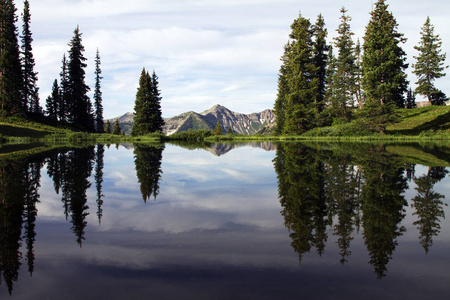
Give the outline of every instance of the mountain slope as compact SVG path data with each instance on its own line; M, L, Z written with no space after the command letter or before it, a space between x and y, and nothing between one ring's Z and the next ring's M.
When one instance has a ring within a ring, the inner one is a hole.
M221 105L215 105L215 106L199 114L192 112L187 113L165 120L166 124L164 131L165 133L170 134L191 129L207 129L214 130L218 120L225 132L230 126L233 132L243 134L254 134L265 126L275 122L275 116L272 111L268 109L260 113L244 114L233 112Z
M274 124L275 120L275 116L272 110L268 109L260 113L244 114L233 112L221 105L216 105L211 108L201 113L192 112L192 111L184 113L174 117L165 119L165 125L163 128L164 133L169 135L178 132L201 129L214 130L218 120L225 132L230 126L233 132L241 134L254 134L263 128L268 125ZM113 124L116 119L119 119L119 124L126 134L129 134L132 124L133 113L128 113L120 117L114 118L109 121Z

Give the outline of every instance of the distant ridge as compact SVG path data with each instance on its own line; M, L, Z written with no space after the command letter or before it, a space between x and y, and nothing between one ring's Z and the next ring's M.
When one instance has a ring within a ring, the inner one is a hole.
M178 132L201 129L214 130L218 120L222 127L223 131L227 131L230 126L234 133L245 134L254 134L266 127L271 127L275 122L276 118L272 110L268 109L258 113L244 114L234 112L221 105L216 105L211 108L201 113L197 113L192 111L187 112L174 117L165 119L165 125L163 128L164 133L169 135ZM119 119L119 123L126 134L130 133L133 122L133 113L126 113L125 115L111 119L110 120L111 124L117 119Z

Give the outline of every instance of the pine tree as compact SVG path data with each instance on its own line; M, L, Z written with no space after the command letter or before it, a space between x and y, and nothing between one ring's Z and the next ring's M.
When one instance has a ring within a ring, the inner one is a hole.
M81 34L78 25L74 32L74 36L70 42L68 70L68 99L70 102L70 106L69 121L73 124L77 125L89 131L94 131L94 119L91 102L87 94L90 89L85 83L85 68L88 66L84 63L87 59L83 56L84 48L82 44Z
M314 47L314 62L317 69L317 73L318 83L316 100L317 110L320 114L324 109L324 102L326 91L327 69L327 65L329 46L326 41L328 31L325 27L325 22L323 16L319 13L316 23L313 27L313 34L315 38L313 45Z
M23 83L20 60L17 28L15 24L17 20L16 9L13 1L9 0L0 0L0 109L13 113L23 111L24 106L23 103L22 93Z
M38 78L37 77L38 73L34 71L35 62L32 51L32 40L33 42L32 34L30 30L30 21L31 17L29 9L29 0L24 0L24 10L22 15L23 19L22 41L22 73L24 86L23 89L23 103L25 110L29 111L33 113L42 113L42 108L40 107L39 98L37 83Z
M135 112L131 134L133 136L146 135L153 132L161 131L164 124L164 121L162 117L161 106L160 101L161 101L158 78L154 71L151 77L144 67L139 80L139 87L136 95L135 106L134 108Z
M65 54L64 53L62 61L62 65L60 75L60 102L58 106L59 109L58 114L59 121L64 122L68 121L68 114L71 109L70 106L69 95L68 66L68 62Z
M412 88L410 88L407 93L406 102L405 108L406 107L408 109L414 108L416 107L415 98L416 100L415 94L412 90Z
M214 131L214 135L218 136L221 135L222 135L222 128L220 124L220 123L219 119L216 124L215 130Z
M149 123L149 119L150 113L149 108L152 96L152 92L151 79L148 73L143 67L139 81L139 85L137 93L135 102L133 123L131 133L132 136L146 135L146 134L150 133Z
M316 76L319 69L315 66L313 52L312 32L310 21L304 18L300 15L291 26L292 30L290 37L292 41L287 54L287 64L288 72L287 83L289 90L287 97L285 113L285 121L283 133L288 134L300 134L311 128L317 115L317 109L316 104L318 85L318 79Z
M366 97L363 108L358 112L364 125L370 130L379 132L383 134L386 128L386 124L397 119L395 112L395 107L404 107L405 103L404 96L407 90L408 83L405 71L408 65L406 62L406 54L399 45L407 40L397 30L398 25L392 13L388 12L388 6L384 0L378 0L373 11L371 13L372 18L367 26L364 38L362 64L363 73L362 84Z
M289 42L285 47L285 50L281 60L283 62L280 68L280 71L278 75L278 86L277 97L275 101L274 108L274 113L276 116L276 120L277 124L275 129L275 133L279 135L283 133L285 121L285 116L287 101L287 97L289 93L289 89L287 81L288 75L288 65L287 67L288 59L288 55L290 44Z
M60 101L60 93L58 83L56 79L55 79L53 84L52 91L51 95L47 98L46 103L46 112L49 119L55 122L58 120L58 114L59 108L58 110L58 105Z
M116 135L120 135L121 134L121 130L120 125L118 119L116 119L114 123L113 128L112 134Z
M350 120L350 112L349 107L353 106L354 99L354 95L356 92L356 61L354 49L354 43L352 39L353 33L350 29L351 16L346 15L347 11L343 6L341 9L341 23L337 29L338 35L334 40L335 47L338 51L338 55L335 64L335 71L333 75L333 88L334 94L331 106L333 114L335 118L345 122Z
M416 62L413 66L413 73L418 77L417 86L414 93L427 97L429 103L432 104L432 95L439 93L439 90L434 87L434 80L445 76L444 69L448 68L448 66L443 66L446 58L446 53L441 53L442 42L439 36L434 34L434 26L431 24L429 16L426 21L422 28L421 35L421 39L418 46L413 47L419 52L419 56L414 56Z
M100 133L104 133L103 111L102 99L101 84L101 70L100 66L101 62L99 52L99 50L97 49L95 61L95 89L93 99L94 97L95 113L95 123L96 131Z
M111 125L109 120L107 120L105 126L105 133L107 134L111 134Z
M151 132L158 132L156 131L162 132L164 124L164 121L162 117L161 103L161 99L162 99L160 95L158 76L156 75L155 71L153 71L151 79L152 94L151 113L151 123L152 125Z
M388 12L388 6L384 0L378 0L375 5L375 9L371 12L371 19L366 28L363 47L364 53L362 61L364 75L362 80L363 88L367 94L368 101L375 101L383 105L393 103L400 107L404 107L404 95L407 90L408 85L407 76L405 71L408 66L406 62L406 54L399 44L407 42L405 36L397 31L398 25L392 13Z

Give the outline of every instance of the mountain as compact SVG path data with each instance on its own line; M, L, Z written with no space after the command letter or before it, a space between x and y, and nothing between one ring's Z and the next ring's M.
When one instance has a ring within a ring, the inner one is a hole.
M219 120L224 132L226 131L230 126L233 132L241 134L254 134L267 126L273 125L275 122L275 116L272 110L268 109L259 113L243 114L230 111L228 108L220 105L216 105L211 108L201 113L192 112L192 111L184 113L174 117L165 119L165 125L163 128L164 133L169 135L177 132L186 131L190 129L194 130L199 129L205 129L214 130L218 120ZM114 118L109 121L113 124L116 119L119 119L119 123L126 134L129 134L131 130L133 114L132 113L128 113L120 117Z
M119 120L119 124L121 128L121 129L125 131L125 134L129 135L131 132L131 126L132 128L134 114L129 112L127 112L127 113L119 117L109 119L111 126L111 130L117 118Z

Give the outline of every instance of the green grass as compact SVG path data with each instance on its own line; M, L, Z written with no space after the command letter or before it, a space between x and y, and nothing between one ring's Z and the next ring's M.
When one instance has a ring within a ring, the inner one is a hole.
M363 122L356 120L350 123L342 124L326 127L315 128L301 135L281 136L256 134L252 135L231 134L218 136L214 136L209 129L186 131L168 136L158 133L140 137L120 136L108 134L94 134L81 132L70 126L53 126L27 120L19 115L0 118L0 143L10 143L14 144L40 142L57 143L61 144L66 143L104 143L139 142L144 143L164 140L193 141L205 140L209 142L244 141L301 141L305 140L324 141L328 140L349 141L363 140L368 141L420 141L450 141L450 106L431 106L414 109L399 109L400 121L386 126L386 134L373 133L363 126Z
M405 135L424 135L427 131L433 133L438 133L450 135L450 106L430 106L416 109L406 109L400 110L401 121L387 127L387 133L396 135L400 134Z

